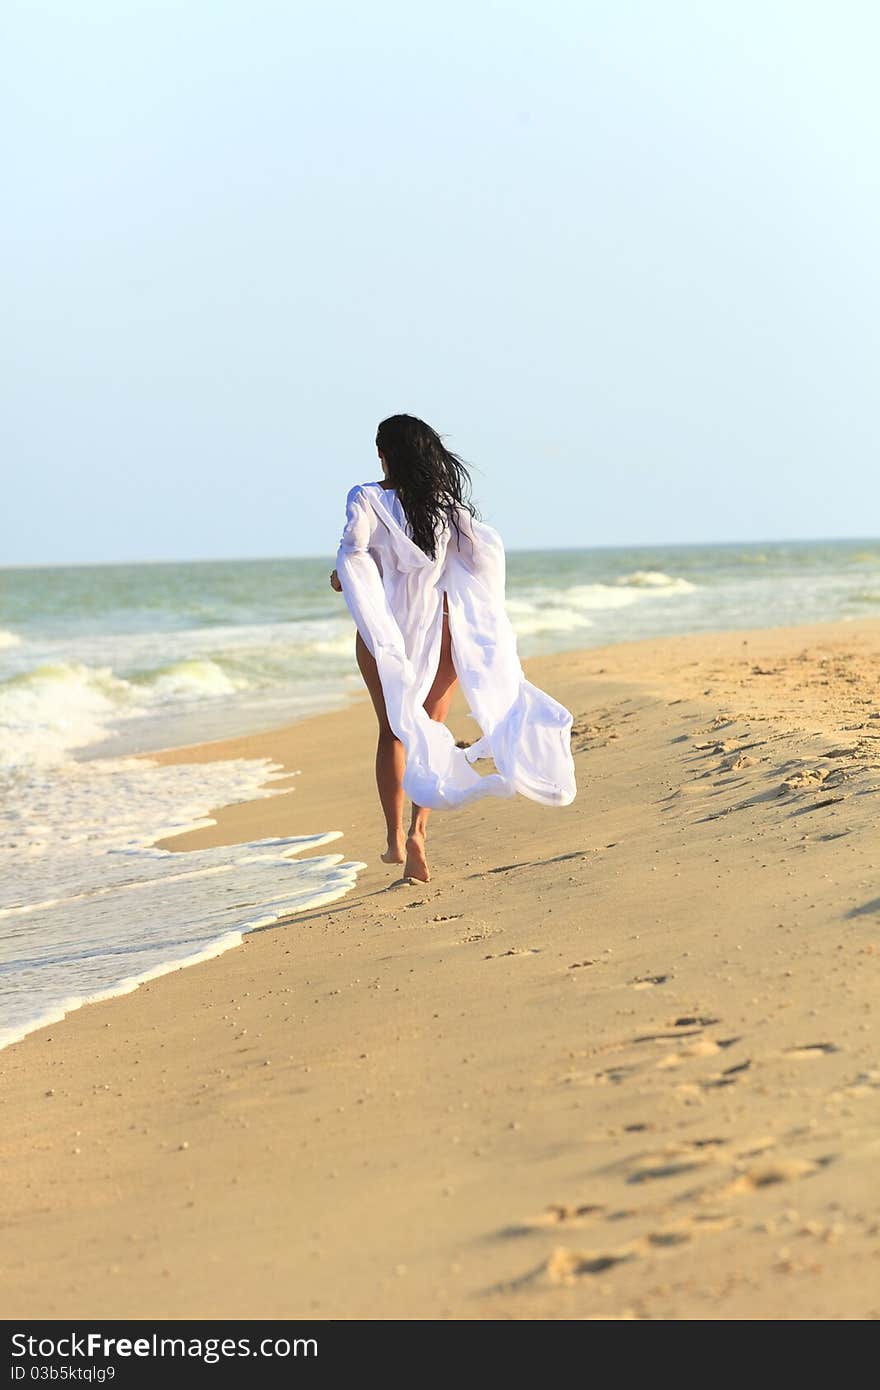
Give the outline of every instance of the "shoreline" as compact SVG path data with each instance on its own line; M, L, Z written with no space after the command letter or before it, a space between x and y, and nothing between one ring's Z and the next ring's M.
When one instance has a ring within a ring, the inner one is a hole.
M263 733L145 755L160 763L263 756L298 774L294 794L216 809L215 824L157 843L173 851L340 830L346 858L367 863L345 898L245 936L242 946L34 1032L2 1052L9 1131L1 1143L9 1179L1 1203L11 1240L0 1278L10 1316L103 1316L541 1317L736 1317L868 1316L880 1305L876 1199L870 1189L871 1139L857 1121L880 1085L876 1016L866 978L876 936L870 832L878 774L880 621L644 640L527 659L525 670L574 712L579 794L573 807L550 811L520 799L431 817L432 883L395 886L396 869L378 864L380 822L372 779L373 713L367 699ZM458 738L473 734L458 695L448 722ZM701 914L708 902L714 917L709 940ZM696 1241L702 1277L693 1287Z

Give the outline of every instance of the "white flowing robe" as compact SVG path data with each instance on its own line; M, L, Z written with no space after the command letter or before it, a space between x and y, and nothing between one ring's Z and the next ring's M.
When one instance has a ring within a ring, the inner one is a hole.
M436 558L432 560L412 541L404 511L396 491L371 482L356 486L348 493L345 525L335 564L345 598L360 635L376 661L390 726L406 748L405 793L418 805L435 809L454 808L486 795L513 797L517 792L546 805L567 805L575 799L576 787L570 740L572 714L525 678L505 605L505 554L501 537L492 527L471 517L464 507L456 511L461 538L449 523L438 537ZM429 718L423 707L439 666L444 592L447 597L453 659L460 686L482 734L468 749L460 749L446 726ZM471 764L481 757L492 757L497 771L481 775Z

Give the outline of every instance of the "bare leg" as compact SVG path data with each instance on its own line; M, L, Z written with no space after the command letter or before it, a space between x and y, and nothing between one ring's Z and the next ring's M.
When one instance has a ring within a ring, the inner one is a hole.
M403 828L403 813L404 799L402 785L405 757L403 746L394 734L388 722L383 692L375 660L358 633L356 640L356 658L376 712L379 728L375 765L377 788L386 823L387 847L380 857L384 863L403 863L405 859L405 842Z
M453 660L446 597L444 593L443 623L440 659L436 676L431 689L424 703L424 707L430 718L445 724L457 679ZM404 875L426 883L431 878L426 859L426 830L430 810L413 803L411 820L405 847L406 853Z

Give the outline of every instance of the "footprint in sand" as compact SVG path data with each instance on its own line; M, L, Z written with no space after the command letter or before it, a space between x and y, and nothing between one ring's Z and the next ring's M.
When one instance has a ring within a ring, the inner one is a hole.
M553 1203L537 1216L515 1225L503 1228L498 1234L500 1238L524 1237L545 1232L548 1228L555 1228L561 1225L572 1228L579 1228L591 1223L605 1212L604 1206L590 1203L574 1204Z
M670 976L666 974L659 974L655 975L645 975L637 977L630 981L633 988L640 990L664 984L669 980Z
M711 1195L713 1199L732 1200L774 1185L798 1180L812 1175L819 1171L825 1163L808 1159L789 1158L760 1163L752 1166Z
M598 1204L582 1204L578 1205L562 1204L551 1204L548 1208L543 1224L551 1224L570 1223L580 1221L587 1217L593 1216L604 1211L604 1207Z
M583 1279L600 1276L623 1264L687 1244L700 1235L727 1230L741 1223L728 1213L705 1213L660 1227L612 1249L578 1250L557 1246L541 1264L495 1291L511 1291L533 1284L572 1285Z
M633 1046L648 1043L660 1043L668 1041L679 1041L683 1038L698 1036L702 1030L701 1026L686 1029L682 1024L682 1031L678 1032L665 1031L644 1035L640 1035L632 1039Z
M829 1042L822 1042L792 1047L785 1050L784 1055L791 1058L805 1060L810 1060L841 1051L836 1044Z
M711 1056L717 1053L720 1049L718 1043L708 1038L697 1038L694 1042L676 1052L667 1053L657 1061L656 1066L660 1070L674 1069L690 1059Z
M741 753L724 759L720 765L718 771L726 773L743 771L753 766L757 765L758 760L747 754Z
M557 1248L531 1277L542 1274L550 1283L563 1284L573 1283L583 1276L601 1274L618 1265L636 1258L638 1253L636 1248L621 1247L618 1251L603 1252L593 1251L580 1252L562 1248Z
M642 1065L620 1065L610 1067L595 1074L595 1081L599 1084L607 1083L619 1084L643 1069Z
M880 1070L873 1069L859 1073L844 1089L843 1094L856 1098L869 1095L880 1088Z
M640 1155L619 1165L618 1169L628 1185L676 1178L698 1170L733 1168L736 1176L691 1191L676 1200L697 1200L702 1203L732 1200L774 1185L795 1181L813 1175L834 1161L834 1155L813 1158L785 1157L766 1157L766 1151L776 1146L777 1140L772 1136L762 1136L731 1143L722 1139L696 1140L682 1146L670 1146L658 1152Z
M824 780L825 773L815 769L803 769L792 774L784 779L778 790L780 796L809 787L821 785Z
M712 1161L711 1152L702 1154L697 1152L667 1157L650 1155L636 1162L626 1179L627 1184L636 1185L679 1176L700 1169Z
M732 1162L731 1155L725 1150L726 1142L723 1138L710 1137L666 1146L662 1149L635 1154L613 1163L603 1170L606 1174L622 1177L627 1185L636 1185L673 1178L723 1162L728 1164Z
M490 954L484 957L485 960L499 959L507 957L520 956L528 956L535 955L540 953L541 948L518 948L514 947L499 953Z
M572 726L571 731L572 738L581 738L588 739L597 736L600 732L600 727L582 718L575 721Z
M752 1064L751 1059L747 1059L726 1069L721 1075L728 1076L744 1073L750 1069Z
M702 1088L708 1090L724 1088L735 1084L741 1080L751 1067L751 1059L747 1059L734 1065L713 1076L704 1079L699 1083Z
M465 937L459 939L458 944L474 944L486 941L502 933L502 927L492 926L478 920L467 923L470 929Z
M728 1209L728 1204L773 1186L808 1178L833 1161L833 1156L818 1158L766 1158L766 1151L777 1143L773 1136L763 1136L731 1142L715 1135L633 1157L604 1171L619 1173L629 1185L674 1178L699 1170L732 1168L736 1176L681 1194L674 1200L697 1203L694 1209L673 1220L664 1220L660 1211L652 1218L650 1208L616 1211L595 1203L555 1203L538 1217L502 1231L501 1235L539 1236L557 1228L597 1227L618 1217L645 1218L646 1224L659 1216L660 1224L619 1245L582 1250L558 1245L541 1262L516 1279L495 1287L490 1293L513 1292L534 1284L567 1285L601 1276L623 1264L684 1246L699 1238L741 1226L746 1217Z
M575 1283L585 1276L599 1275L616 1266L635 1258L639 1252L634 1248L622 1247L616 1251L575 1251L558 1247L538 1265L518 1277L499 1283L483 1291L486 1296L515 1294L531 1287L544 1285L557 1286ZM628 1317L632 1315L627 1313L619 1316Z

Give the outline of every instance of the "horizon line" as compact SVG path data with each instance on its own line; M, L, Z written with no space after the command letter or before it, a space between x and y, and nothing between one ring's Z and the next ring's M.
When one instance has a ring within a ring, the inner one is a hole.
M609 543L605 542L587 545L539 546L505 546L505 554L561 554L610 550L691 549L720 547L806 544L879 543L880 535L854 535L850 536L768 537L751 540L666 541ZM0 573L24 570L175 566L179 565L272 563L281 561L322 560L332 559L335 552L329 551L323 554L223 555L191 558L37 561L26 561L0 566Z

